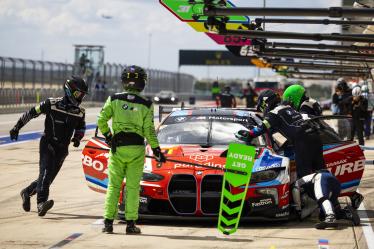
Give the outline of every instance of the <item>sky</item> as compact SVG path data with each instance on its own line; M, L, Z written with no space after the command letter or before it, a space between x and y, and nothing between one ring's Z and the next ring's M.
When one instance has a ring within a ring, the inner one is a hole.
M12 57L72 63L74 58L73 44L105 45L105 62L127 64L136 64L141 66L170 71L178 71L178 50L183 49L216 50L225 49L224 47L217 45L204 34L196 32L186 24L180 21L155 0L0 0L0 56ZM189 73L199 78L253 78L259 70L253 67L203 67L182 66L181 72ZM340 0L266 0L266 7L307 7L322 8L342 5ZM332 33L339 31L339 27L332 25L302 25L266 24L266 30L281 31ZM233 0L237 6L258 7L263 7L263 0ZM103 15L113 16L111 19L103 19ZM270 75L271 73L262 71L260 75ZM301 40L297 42L307 42Z

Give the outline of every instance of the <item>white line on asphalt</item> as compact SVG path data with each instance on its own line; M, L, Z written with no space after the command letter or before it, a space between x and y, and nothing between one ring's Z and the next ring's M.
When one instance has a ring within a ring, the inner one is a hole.
M365 208L364 203L361 203L360 207L357 209L363 212L361 212L359 214L361 221L363 221L366 223L362 226L361 226L365 236L368 247L368 249L374 249L374 234L373 229L371 225L370 220L367 215L367 213Z

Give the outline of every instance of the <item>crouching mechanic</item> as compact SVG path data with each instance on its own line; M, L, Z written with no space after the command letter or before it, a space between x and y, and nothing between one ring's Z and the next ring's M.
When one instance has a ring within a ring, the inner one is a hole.
M307 114L311 116L322 116L322 109L317 101L306 96L306 92L303 86L297 85L292 85L286 89L283 95L283 101L288 103L296 110L303 114ZM364 199L364 197L359 193L355 192L354 194L350 196L351 204L354 209L358 208Z
M145 154L145 148L144 137L150 145L158 162L165 162L165 158L160 149L154 126L153 106L152 102L139 95L144 88L147 80L147 74L141 67L135 66L130 66L125 68L121 75L121 79L124 86L125 92L115 94L109 97L99 115L98 120L98 126L101 132L105 137L108 144L112 146L109 156L109 182L105 202L104 225L103 232L108 233L113 233L113 221L117 214L118 203L121 187L124 179L126 176L126 187L125 216L127 224L126 230L126 234L140 234L141 230L137 227L135 223L138 218L139 199L140 189L140 181L143 173ZM107 122L112 118L112 133Z
M324 229L330 227L337 227L336 219L351 219L354 225L360 225L360 219L356 211L351 206L347 206L342 210L338 201L338 197L341 190L341 185L337 178L327 170L321 170L321 171L307 175L296 181L292 188L292 194L295 205L296 211L301 214L302 205L300 196L302 191L301 189L306 192L310 198L316 200L320 209L320 219L322 221L314 226L318 229Z
M24 126L32 119L37 117L41 114L46 114L44 132L40 140L40 149L39 174L38 179L34 181L27 187L20 192L23 201L22 205L25 212L30 212L30 197L37 194L37 207L39 216L44 216L47 212L54 204L53 200L48 200L49 194L49 187L57 175L68 153L69 142L73 142L73 147L78 147L84 135L86 127L85 122L85 110L79 106L88 91L88 87L85 81L79 77L73 76L66 80L64 87L65 96L62 98L50 98L42 102L37 106L32 108L21 117L10 133L11 140L17 140L20 129Z

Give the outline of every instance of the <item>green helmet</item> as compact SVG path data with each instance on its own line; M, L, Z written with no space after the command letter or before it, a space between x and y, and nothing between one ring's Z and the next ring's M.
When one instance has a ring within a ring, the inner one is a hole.
M283 100L289 102L290 102L293 107L298 110L300 106L305 93L305 89L304 87L300 85L295 84L290 86L285 90L285 91L283 95Z

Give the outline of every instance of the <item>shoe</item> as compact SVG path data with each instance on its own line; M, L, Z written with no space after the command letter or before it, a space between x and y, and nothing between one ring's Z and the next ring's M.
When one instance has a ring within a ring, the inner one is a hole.
M328 215L327 214L325 220L318 223L315 226L316 229L334 228L335 228L339 225L338 224L336 221L335 215L331 214Z
M48 200L44 202L38 204L37 209L38 207L38 216L45 216L45 215L49 209L50 210L53 207L54 203L54 201L52 200Z
M356 210L352 207L348 205L345 207L344 207L343 211L345 211L346 217L346 219L351 220L354 226L356 226L360 225L360 218L357 212L357 210Z
M352 207L357 210L361 204L364 199L363 195L362 195L359 193L355 192L351 197L350 195L351 205Z
M25 212L29 212L31 208L30 199L30 195L28 193L26 188L24 189L20 192L20 193L22 200L22 206Z
M113 232L113 220L108 219L104 219L104 228L102 230L103 233L112 234Z
M130 235L134 235L142 233L141 232L140 228L136 227L135 222L136 221L130 220L129 221L125 221L127 222L126 233L126 234Z

